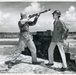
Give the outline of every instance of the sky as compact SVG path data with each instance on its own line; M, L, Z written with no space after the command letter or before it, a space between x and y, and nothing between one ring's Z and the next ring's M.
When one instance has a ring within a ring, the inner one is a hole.
M36 25L32 26L30 26L30 32L43 31L49 30L53 30L53 21L54 21L52 16L52 12L55 10L60 10L62 14L61 17L61 18L65 23L67 27L68 27L71 32L76 31L76 2L0 2L0 32L19 32L18 22L20 19L20 13L23 12L27 13L28 14L32 14L37 13L39 12L50 8L52 10L45 13L41 14L38 20ZM32 18L31 20L33 20Z

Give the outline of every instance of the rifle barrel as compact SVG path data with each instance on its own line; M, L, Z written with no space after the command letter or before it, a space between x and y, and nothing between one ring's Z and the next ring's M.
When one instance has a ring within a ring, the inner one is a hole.
M40 14L44 13L51 10L52 9L50 9L40 12Z

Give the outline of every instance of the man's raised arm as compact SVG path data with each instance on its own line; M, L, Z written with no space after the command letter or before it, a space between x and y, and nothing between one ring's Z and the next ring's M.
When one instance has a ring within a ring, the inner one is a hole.
M29 26L35 25L36 24L38 19L40 15L37 15L34 20L35 21L28 21L26 22L30 25Z

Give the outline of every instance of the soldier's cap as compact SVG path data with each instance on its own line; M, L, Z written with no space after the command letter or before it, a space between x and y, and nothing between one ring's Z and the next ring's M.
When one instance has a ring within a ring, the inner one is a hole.
M21 12L20 15L22 18L27 18L27 14L23 12Z
M20 13L21 16L25 16L27 14L23 12Z
M61 12L59 10L55 10L52 14L52 15L57 14L59 16L61 16Z

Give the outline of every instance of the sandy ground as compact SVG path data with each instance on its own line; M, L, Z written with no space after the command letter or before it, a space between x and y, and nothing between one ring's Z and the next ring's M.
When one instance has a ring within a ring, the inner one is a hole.
M13 49L15 48L11 47L9 48L0 48L0 73L22 73L20 74L24 73L37 74L52 74L50 73L55 74L75 74L76 72L72 71L68 71L62 72L58 70L58 69L62 67L62 64L57 62L54 62L54 65L52 67L48 66L50 67L45 66L45 63L48 63L48 60L46 60L38 58L38 61L43 63L39 64L41 65L35 65L31 64L31 56L26 56L21 54L17 60L17 62L14 66L13 65L11 69L8 69L8 66L3 63L7 60L9 60L11 53L13 53L14 50Z

